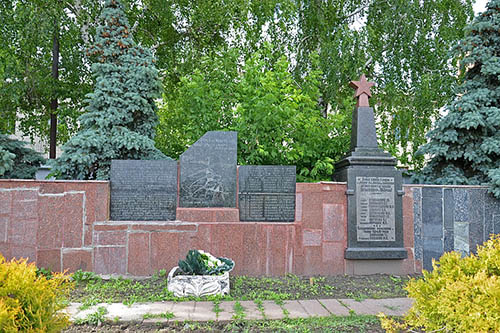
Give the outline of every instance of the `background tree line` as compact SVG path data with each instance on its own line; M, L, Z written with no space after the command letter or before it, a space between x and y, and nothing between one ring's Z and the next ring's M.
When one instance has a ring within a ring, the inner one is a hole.
M351 116L354 100L347 82L364 72L377 83L372 100L379 121L377 129L382 146L399 158L402 165L417 169L423 165L423 158L415 155L440 108L448 102L458 79L456 65L459 55L450 56L449 51L463 36L463 28L473 18L471 0L395 1L379 0L216 0L212 1L196 0L124 0L123 4L136 42L153 50L163 85L162 97L159 101L156 146L166 155L175 158L207 130L231 129L239 132L239 164L297 164L300 179L328 179L334 164L348 149ZM95 29L104 3L91 0L19 0L0 2L0 98L0 132L12 134L16 119L23 134L49 138L51 125L57 128L57 142L65 143L77 128L76 118L86 109L85 97L92 89L91 63L96 60L87 50L95 43Z

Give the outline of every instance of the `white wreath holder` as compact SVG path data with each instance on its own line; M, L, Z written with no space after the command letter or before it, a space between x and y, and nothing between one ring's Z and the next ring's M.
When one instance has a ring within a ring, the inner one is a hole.
M182 272L178 266L176 266L169 272L167 281L168 285L168 290L173 293L175 297L182 297L191 296L198 297L212 295L224 295L229 294L230 289L229 280L229 271L224 273L221 275L175 275L176 271Z

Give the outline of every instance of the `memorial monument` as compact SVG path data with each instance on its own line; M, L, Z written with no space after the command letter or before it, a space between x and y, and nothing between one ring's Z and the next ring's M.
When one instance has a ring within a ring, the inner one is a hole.
M333 180L347 182L348 220L348 244L344 255L346 259L404 259L408 256L403 242L402 194L402 173L396 169L396 159L378 147L373 110L369 105L369 100L371 96L370 87L375 84L368 81L363 73L358 81L351 81L350 86L355 89L355 96L357 103L353 113L350 153L336 164Z

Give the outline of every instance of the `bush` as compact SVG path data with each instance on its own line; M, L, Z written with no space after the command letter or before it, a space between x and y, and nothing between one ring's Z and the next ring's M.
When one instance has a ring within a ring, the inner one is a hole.
M7 332L27 331L32 332L57 332L69 325L68 315L60 311L66 306L65 301L72 286L67 276L62 273L56 273L49 279L42 274L37 274L37 267L33 264L27 264L26 259L6 261L0 254L0 332Z
M37 170L45 161L41 154L30 148L25 147L26 143L21 141L9 138L8 135L0 134L0 178L13 179L34 179Z
M403 323L398 323L381 315L382 325L388 332L395 332L409 327L422 329L426 331L463 332L500 332L500 235L495 235L482 246L478 246L477 255L472 254L463 258L456 252L445 253L438 262L433 262L433 272L423 271L423 279L411 280L406 287L410 297L415 298L415 303L406 316Z

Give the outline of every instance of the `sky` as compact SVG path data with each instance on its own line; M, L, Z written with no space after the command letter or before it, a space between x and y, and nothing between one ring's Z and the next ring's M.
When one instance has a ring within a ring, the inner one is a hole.
M479 14L477 13L482 12L485 10L485 5L486 7L487 0L477 0L473 7L474 9L475 14Z

